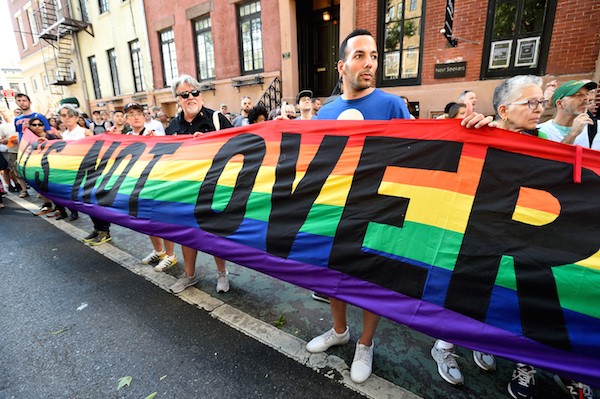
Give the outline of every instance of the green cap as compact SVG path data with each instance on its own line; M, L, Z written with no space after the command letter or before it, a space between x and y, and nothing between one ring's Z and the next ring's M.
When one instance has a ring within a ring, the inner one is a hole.
M580 81L573 80L563 84L555 91L554 95L554 99L553 103L556 108L556 101L565 97L573 95L579 91L583 87L589 90L594 90L599 86L594 82L589 82L585 83Z

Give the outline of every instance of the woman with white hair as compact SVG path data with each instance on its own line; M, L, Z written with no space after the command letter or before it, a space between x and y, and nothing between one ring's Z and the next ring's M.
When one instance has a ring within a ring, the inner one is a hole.
M550 101L544 98L544 93L542 89L542 78L531 75L523 75L508 79L496 87L493 98L493 104L498 122L497 127L515 132L526 133L538 136L537 127L542 113Z

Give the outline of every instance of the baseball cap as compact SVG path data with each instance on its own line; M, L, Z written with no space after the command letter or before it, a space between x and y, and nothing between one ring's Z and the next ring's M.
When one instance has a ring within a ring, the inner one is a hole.
M126 113L130 110L138 110L143 112L144 108L139 104L135 102L131 102L127 104L126 105L124 108L124 113Z
M222 107L227 107L227 104L226 103L222 103L221 106Z
M302 97L308 97L312 99L313 95L313 92L310 90L307 89L300 91L296 98L296 103L300 103L299 102Z
M573 80L565 83L556 90L554 94L554 98L553 102L556 107L556 100L573 95L579 91L583 87L589 90L594 90L599 86L594 82L589 82L585 83L580 81Z

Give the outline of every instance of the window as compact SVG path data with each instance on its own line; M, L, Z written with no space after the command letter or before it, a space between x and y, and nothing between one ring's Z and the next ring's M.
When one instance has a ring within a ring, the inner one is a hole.
M98 74L96 60L95 56L89 56L88 59L92 80L93 87L94 89L95 99L99 99L102 97L100 87Z
M547 59L557 0L490 0L488 7L488 14L481 69L481 78L510 77L521 74L528 74L541 75L545 74L545 68Z
M114 96L117 96L121 94L121 91L119 82L118 69L116 53L114 48L107 51L108 58L111 76L112 80L113 90Z
M133 74L134 78L135 92L140 92L145 91L145 83L143 71L143 65L141 55L141 51L139 41L140 40L136 40L129 42Z
M32 9L28 7L27 12L30 28L32 35L33 44L36 45L38 42L38 33L37 26Z
M25 33L22 17L20 15L16 17L18 28L19 30L22 43L22 48L24 51L28 50L28 46Z
M35 78L31 78L32 82L32 85L34 92L37 92L38 90L37 80Z
M173 29L169 29L159 33L159 36L161 48L161 55L163 71L164 86L167 87L171 86L172 81L178 76L178 71L174 38Z
M379 44L379 67L378 76L381 86L415 85L420 83L420 75L422 58L420 53L423 37L422 33L423 15L425 4L424 0L412 0L408 1L398 0L380 0L380 15L379 36L384 38Z
M11 89L16 91L18 92L19 90L20 92L19 87L18 83L11 83L9 84Z
M238 6L238 16L239 36L241 68L242 74L248 74L262 72L264 68L263 63L262 38L261 5L260 1L250 1L242 4Z
M90 20L89 18L89 14L86 0L79 0L79 6L81 14L81 17L84 22L89 22Z
M104 13L109 11L108 2L108 0L98 0L99 4L99 10L100 14Z
M196 48L196 55L197 71L198 81L215 78L215 71L214 50L213 39L211 29L211 21L210 16L207 16L194 21L194 33Z
M45 73L40 76L42 76L42 80L43 82L44 88L48 88L49 84L48 79L46 74Z

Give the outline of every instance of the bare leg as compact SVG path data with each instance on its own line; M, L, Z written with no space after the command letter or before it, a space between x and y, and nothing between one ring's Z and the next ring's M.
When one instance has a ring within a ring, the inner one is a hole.
M347 326L346 315L346 311L347 303L344 302L331 297L330 300L330 304L334 323L334 327L335 331L339 334L343 334L346 330Z
M214 256L215 261L217 265L217 268L219 272L225 272L226 270L225 264L226 266L226 260Z
M367 346L371 346L373 337L375 333L378 323L380 319L380 316L374 314L368 311L363 309L363 332L361 337L359 343Z
M195 276L195 267L197 254L197 250L182 245L182 251L184 259L185 267L185 271L187 276Z
M174 256L174 242L166 240L163 240L164 242L165 251L167 256Z
M154 236L149 236L155 251L158 252L162 252L163 250L162 239L158 237Z

